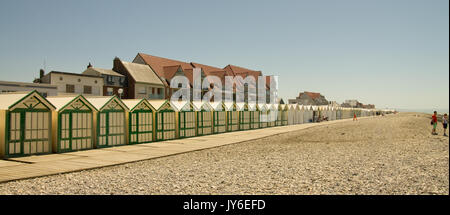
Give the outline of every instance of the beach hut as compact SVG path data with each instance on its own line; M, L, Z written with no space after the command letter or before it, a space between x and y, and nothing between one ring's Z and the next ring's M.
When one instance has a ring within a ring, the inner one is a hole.
M268 109L268 118L267 127L272 127L276 126L277 119L278 113L278 105L276 104L269 104L267 105Z
M309 123L313 122L313 110L311 105L307 106L304 106L304 116L303 114L304 123Z
M268 118L269 110L267 104L261 103L263 104L258 104L258 106L260 110L259 115L259 119L260 123L259 126L260 128L264 128L268 127Z
M111 97L87 97L86 99L98 110L94 117L94 128L96 128L96 139L94 147L98 148L109 147L120 145L125 145L127 142L127 138L126 113L128 110L127 106L116 96Z
M193 102L194 107L197 109L197 135L199 136L212 134L213 132L213 109L209 102Z
M154 141L154 130L153 132L154 126L154 114L155 110L153 106L145 99L126 99L121 101L127 106L129 110L128 117L128 129L129 133L128 138L129 144L135 144L148 143Z
M196 136L196 113L197 109L196 108L191 102L183 101L175 101L171 102L177 114L177 130L178 138L183 138Z
M236 103L236 107L239 112L239 130L248 130L251 128L251 124L250 111L247 103Z
M329 107L326 107L326 112L328 119L328 121L334 120L333 111L333 110L331 106L327 106Z
M213 133L217 134L218 133L223 133L227 131L227 124L226 117L227 113L226 108L223 102L212 102L210 104L214 111L213 112Z
M287 106L286 104L288 119L288 125L292 125L296 124L296 111L297 113L296 106L293 104L288 104Z
M149 100L150 105L154 107L155 111L154 118L154 141L170 140L176 138L176 115L175 110L171 103L167 100Z
M36 91L32 91L32 92L0 94L0 157L14 157L30 155L52 153L51 125L51 111L55 111L55 107L47 100Z
M342 119L342 108L341 107L337 107L336 114L336 119L338 120Z
M302 124L303 122L303 106L301 105L297 105L299 104L295 105L296 109L295 119L296 124Z
M225 102L224 104L226 108L227 114L227 130L228 132L232 131L236 131L239 130L239 115L237 110L236 103L230 102Z
M250 128L252 129L256 129L260 128L260 110L259 106L255 103L252 103L248 104L248 105L250 113L250 123L251 121Z
M91 149L94 147L95 135L95 129L93 119L94 115L97 111L96 108L81 95L75 96L49 97L46 99L56 107L56 110L52 112L52 124L53 152L65 152Z

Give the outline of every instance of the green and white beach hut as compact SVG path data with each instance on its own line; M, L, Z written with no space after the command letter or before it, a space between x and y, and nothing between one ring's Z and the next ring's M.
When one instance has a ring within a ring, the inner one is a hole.
M241 103L236 103L236 107L239 112L239 130L247 130L251 129L251 123L250 110L247 103L243 103L239 102Z
M224 104L226 108L227 114L227 131L229 132L234 131L238 131L239 129L239 115L237 110L236 103L230 102L225 102Z
M94 118L94 125L96 129L96 138L95 147L98 148L110 147L120 145L125 145L127 142L127 131L126 114L128 110L127 106L116 96L111 97L88 97L86 98L98 111Z
M203 102L197 101L199 102L194 102L192 103L197 110L197 135L199 136L212 134L213 132L213 108L210 104L209 102Z
M263 103L259 103L261 104L258 104L259 110L260 108L259 115L260 122L259 126L260 128L264 128L268 127L268 117L269 110L267 104Z
M310 105L306 105L308 106L304 106L304 123L308 123L313 122L313 113L312 106Z
M267 127L272 127L276 126L277 119L278 113L278 105L276 104L267 104L268 110L268 118Z
M297 109L296 116L296 124L302 124L304 122L303 115L304 114L303 105L298 105L297 103L296 108Z
M153 106L145 99L125 99L121 101L128 107L129 111L127 118L128 126L128 133L129 131L128 138L129 144L135 144L148 143L154 141L154 114L155 110Z
M176 115L175 109L173 108L171 103L167 100L149 100L148 102L154 107L156 111L154 115L155 119L154 130L155 134L154 135L154 140L157 141L168 140L175 139L176 137L177 126Z
M284 104L275 104L278 111L277 118L276 126L283 126L288 124L288 106Z
M223 102L211 102L210 104L214 111L213 112L213 133L215 134L219 133L223 133L227 131L227 124L226 117L227 113L226 108Z
M53 105L36 91L32 91L32 92L0 94L0 157L14 157L30 155L52 153L51 122L51 112L56 109Z
M250 120L251 124L250 125L250 129L256 129L260 128L260 109L258 104L254 103L248 103L248 106L250 114Z
M297 110L295 105L293 104L287 104L286 107L287 107L288 119L288 125L292 125L296 124L296 114Z
M94 148L95 136L95 129L93 119L97 111L95 107L84 97L81 95L75 96L49 97L46 99L56 107L56 110L52 112L53 150L55 152L66 152L90 149Z
M196 136L197 125L196 124L196 108L191 102L183 101L175 101L171 103L177 113L177 116L178 138L183 138Z

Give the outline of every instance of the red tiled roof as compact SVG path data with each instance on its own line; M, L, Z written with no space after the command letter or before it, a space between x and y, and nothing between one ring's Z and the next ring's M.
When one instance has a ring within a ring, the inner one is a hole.
M322 95L319 93L309 92L305 91L304 93L308 95L311 99L316 99L320 97Z
M164 66L165 67L169 67L180 66L183 70L183 71L187 69L193 69L193 67L188 63L180 61L164 58L141 53L137 53L144 61L147 64L161 77L163 77L169 80L170 74L174 71L170 69L166 70L171 72L170 73L166 78Z

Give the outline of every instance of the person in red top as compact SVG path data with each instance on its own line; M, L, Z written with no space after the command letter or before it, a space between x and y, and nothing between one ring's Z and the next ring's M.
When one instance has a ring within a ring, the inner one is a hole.
M437 123L437 111L434 111L434 113L432 117L432 122L431 122L433 126L432 133L432 135L437 135L436 131Z
M353 121L355 121L356 120L357 122L357 117L355 112L354 114Z

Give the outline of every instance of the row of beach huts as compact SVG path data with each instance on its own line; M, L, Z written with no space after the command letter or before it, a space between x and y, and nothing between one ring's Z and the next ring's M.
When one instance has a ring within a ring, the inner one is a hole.
M120 99L116 96L106 97L86 97L79 95L45 98L35 91L27 93L0 94L0 157L5 158L53 153L59 153L131 144L136 144L229 132L314 122L318 117L325 116L330 120L336 120L350 118L355 114L359 116L376 116L376 110L347 108L324 106L311 106L272 104L255 104L224 102L172 102L167 100L125 99Z

